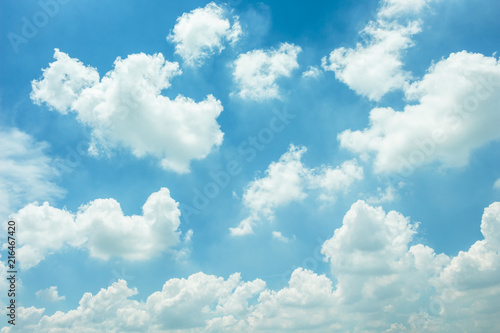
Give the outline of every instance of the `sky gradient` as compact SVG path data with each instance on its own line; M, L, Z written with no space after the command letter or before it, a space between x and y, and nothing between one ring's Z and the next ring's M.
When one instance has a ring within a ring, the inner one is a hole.
M3 319L1 332L261 332L493 332L500 330L500 82L498 1L475 2L468 0L273 1L84 1L69 0L7 1L0 3L0 214L2 221L16 220L18 284L16 326ZM1 275L7 275L7 234L2 232ZM0 306L8 304L6 280L2 278Z

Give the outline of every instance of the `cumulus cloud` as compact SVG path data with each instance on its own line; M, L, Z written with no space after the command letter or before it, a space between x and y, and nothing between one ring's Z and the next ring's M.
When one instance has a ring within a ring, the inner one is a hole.
M490 142L500 138L500 133L497 126L500 122L498 107L500 100L498 89L500 85L500 66L497 58L464 52L455 53L433 65L422 79L411 84L406 90L407 99L417 101L417 103L406 106L403 111L396 111L391 108L375 108L370 113L370 126L362 131L347 130L338 135L341 146L361 155L375 155L374 164L376 172L397 172L406 177L417 167L437 160L447 167L459 167L467 164L472 151Z
M241 98L259 101L280 97L279 88L277 80L282 77L289 77L294 69L298 68L297 56L301 52L301 48L293 44L283 43L278 49L262 50L254 50L244 54L240 54L234 63L233 77L240 90L238 94Z
M417 224L411 224L408 218L397 212L393 211L386 213L380 207L376 208L370 206L363 201L359 201L354 204L344 217L342 226L334 232L333 237L324 243L321 251L331 263L332 272L338 280L337 288L335 293L342 304L348 305L355 304L360 308L365 308L374 314L378 310L387 308L387 315L399 308L406 302L418 302L421 294L430 292L429 278L437 273L445 265L450 261L446 255L436 255L431 248L418 244L410 247L410 243L416 233ZM366 322L377 319L368 317Z
M18 237L20 267L25 270L35 266L48 255L59 250L65 246L69 246L87 249L92 257L107 260L111 257L118 257L128 260L146 260L176 245L179 241L180 212L177 203L170 196L170 192L166 187L150 195L143 207L143 215L124 216L119 203L113 199L97 199L81 207L75 215L67 210L51 207L47 201L41 205L34 203L28 205L18 211L13 217L19 226Z
M495 202L485 209L481 223L481 229L484 239L474 243L468 251L460 251L458 255L452 259L449 265L442 271L437 279L433 281L437 291L432 301L440 307L439 313L444 321L451 324L455 331L462 330L481 332L492 332L500 328L499 312L500 306L500 202ZM424 323L429 326L435 326L436 319L430 318Z
M49 302L55 302L65 300L65 296L59 296L57 288L57 286L52 286L46 289L39 290L35 293L36 297Z
M52 329L62 329L80 332L112 330L143 332L177 332L184 329L193 332L342 332L350 331L377 332L422 332L449 333L465 331L474 333L495 332L500 326L500 202L495 202L485 209L480 228L485 239L477 241L468 251L461 251L455 258L435 253L432 248L414 242L418 224L396 211L385 212L381 207L373 207L362 201L354 203L344 217L342 224L322 246L321 251L331 264L332 278L301 268L294 269L286 286L276 291L267 289L265 282L259 279L245 283L237 272L226 279L199 272L183 279L174 278L166 281L161 291L154 292L142 301L130 300L138 292L121 280L94 295L86 293L75 310L42 317L44 309L19 308L19 317L32 319L19 321L21 331L29 326L29 331L42 332ZM13 328L3 328L1 332L13 332Z
M84 89L92 87L99 82L99 75L96 69L90 66L86 66L80 61L74 58L70 58L68 54L59 51L59 49L55 49L54 58L56 61L49 64L49 67L42 69L43 73L43 80L34 80L32 83L32 92L30 96L33 101L39 105L44 102L50 107L64 114L71 110L72 104L77 100Z
M374 101L378 101L388 92L401 89L407 82L412 75L403 69L402 56L404 51L412 45L411 36L421 31L418 22L414 21L405 26L392 22L379 21L370 23L362 32L366 43L358 43L355 49L342 47L333 50L328 57L322 58L322 65L325 70L333 71L337 79L345 83L358 94L365 96Z
M179 94L174 100L160 94L165 89L171 86L171 78L181 74L178 64L166 61L162 54L148 55L142 53L129 55L126 59L117 58L114 64L114 69L109 72L99 81L99 76L96 70L90 67L86 67L79 61L56 49L53 57L57 60L43 70L42 78L33 81L31 99L38 104L44 103L61 113L75 112L79 121L92 129L92 144L89 151L96 156L100 151L109 151L119 147L126 147L135 157L153 156L161 160L161 167L181 173L189 171L190 160L202 159L222 143L223 135L216 120L223 108L220 102L210 95L200 103Z
M27 202L47 198L53 199L61 197L65 192L53 182L59 172L54 166L54 160L47 156L46 152L48 148L48 144L44 142L38 142L31 136L15 128L0 129L0 159L2 162L0 165L0 216L4 221L12 211L16 210Z
M32 203L25 206L12 216L18 226L18 255L21 269L25 270L35 266L48 255L60 249L65 245L73 246L77 246L81 243L81 239L77 236L77 229L73 214L64 209L58 209L50 206L47 201L41 205L37 203Z
M326 57L322 58L322 66L325 70L334 72L337 79L350 87L353 91L374 101L378 101L389 92L402 89L407 85L412 76L404 67L402 60L405 51L413 45L412 37L421 31L421 23L417 16L430 3L436 0L381 0L375 21L370 21L360 33L363 42L357 44L355 48L340 47L334 50Z
M500 191L500 178L498 179L494 182L493 188L494 187L495 189L499 189Z
M301 159L303 154L308 150L304 147L298 147L290 145L289 150L281 156L278 162L272 162L266 171L264 177L252 181L247 187L243 195L243 204L250 213L250 217L242 221L238 227L229 229L232 235L245 235L253 232L253 226L255 222L261 219L273 220L275 208L306 198L308 194L314 190L319 191L321 200L333 200L336 194L347 191L354 181L363 179L363 169L357 164L356 160L347 161L337 168L333 168L325 166L315 169L310 169L303 165Z
M229 11L218 5L212 2L202 8L198 8L188 13L184 13L181 17L178 18L174 27L167 39L175 44L175 53L181 56L188 65L201 65L204 60L215 53L220 52L224 49L226 43L232 44L236 42L242 33L241 27L237 16L231 16Z
M254 307L249 305L249 301L261 292L265 287L265 282L259 279L249 282L242 282L239 273L233 274L226 281L222 278L200 272L192 275L186 279L171 279L164 284L162 291L153 293L146 301L147 306L153 313L152 320L156 323L155 328L159 330L189 329L201 327L210 319L229 316L238 318L247 316ZM214 326L215 322L210 322L209 326ZM187 312L192 315L186 316Z

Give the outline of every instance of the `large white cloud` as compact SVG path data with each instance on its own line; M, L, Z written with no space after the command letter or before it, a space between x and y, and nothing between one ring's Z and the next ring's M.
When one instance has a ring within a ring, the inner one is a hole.
M77 229L73 214L64 209L58 209L50 206L47 201L41 205L34 203L29 204L21 209L11 217L15 220L18 227L17 235L19 264L22 269L28 269L35 266L49 254L60 249L65 245L73 246L77 246L82 242L77 235Z
M380 22L372 22L362 31L366 39L364 44L358 43L355 49L342 47L333 50L328 57L324 57L322 61L323 68L334 72L337 79L345 83L357 93L377 102L382 96L391 91L401 89L412 76L403 69L402 56L404 51L412 45L411 36L421 31L418 22L414 21L405 26L392 22L378 21Z
M55 161L46 155L46 151L48 147L48 143L35 141L31 136L15 128L8 129L0 129L0 171L0 219L5 220L9 214L28 202L45 198L50 199L61 197L65 192L53 182L59 172L55 167Z
M182 173L189 171L190 160L203 158L222 143L223 135L216 120L223 108L220 102L210 95L200 103L179 94L174 100L160 94L165 89L171 86L170 81L174 76L181 74L177 63L166 62L162 54L148 55L142 53L129 55L126 59L117 58L114 64L114 69L106 74L100 81L96 70L85 66L79 61L56 49L53 57L57 60L44 69L42 79L32 81L31 99L38 104L44 102L50 107L64 114L70 111L75 112L79 121L92 129L92 144L89 152L96 154L101 150L107 151L121 146L130 150L136 157L153 156L161 160L162 167Z
M258 279L251 282L242 283L240 273L233 274L226 281L222 278L200 272L192 275L186 279L171 279L165 283L161 292L156 292L149 296L146 303L147 307L152 315L153 322L157 323L154 327L159 330L172 329L186 329L203 327L207 321L215 317L234 316L241 318L247 316L253 307L248 304L249 300L260 293L265 287L265 282ZM191 315L186 316L187 312Z
M280 97L279 87L276 81L281 77L289 77L294 69L298 68L297 56L301 52L301 48L293 44L283 43L278 49L262 50L254 50L238 56L234 63L233 78L240 90L238 94L241 98L259 101Z
M76 215L66 210L51 207L47 201L41 205L34 203L28 205L18 211L13 217L19 227L18 236L18 252L21 269L28 269L35 266L49 254L59 250L65 246L81 247L89 250L90 256L106 260L112 257L119 257L129 260L146 260L177 244L179 239L180 212L178 208L178 203L173 200L168 189L163 189L150 195L143 207L143 215L124 216L119 203L113 199L97 199L81 207Z
M252 181L247 187L243 195L243 203L246 209L250 211L250 216L241 222L239 227L230 229L232 235L243 235L252 233L254 223L262 218L269 220L274 219L274 210L291 202L303 200L311 191L320 191L320 199L333 200L336 194L347 191L354 181L363 178L363 168L358 166L356 160L347 161L337 168L323 166L316 169L310 169L303 165L301 161L302 155L308 150L304 147L298 147L290 145L289 150L281 156L278 162L272 162L266 171L264 177Z
M337 79L346 84L358 94L367 97L371 100L379 101L386 93L404 88L412 77L410 73L405 70L402 60L406 50L413 45L412 36L421 31L421 23L417 16L427 5L436 0L381 0L379 9L375 20L369 22L360 33L363 39L363 43L358 43L355 48L342 47L335 49L326 57L322 58L322 65L325 70L333 71Z
M500 227L500 202L495 202L485 209L481 224L481 229L484 239L474 243L468 251L460 251L458 255L452 259L450 264L440 273L439 278L433 281L438 293L433 297L433 303L440 316L449 323L454 323L455 332L461 330L483 332L494 332L500 328ZM434 324L431 320L425 324L429 326Z
M498 127L500 123L500 114L498 110L500 99L498 92L500 85L500 65L497 59L479 54L463 52L455 53L433 65L422 79L411 84L406 90L407 98L418 102L407 106L400 113L390 108L375 108L370 113L370 126L362 131L347 130L338 135L342 147L365 156L375 154L374 164L376 172L398 172L404 176L412 172L414 168L437 160L447 167L455 167L467 165L471 152L487 143L500 138Z
M212 2L202 8L198 8L182 15L178 18L174 28L167 39L175 44L175 53L180 55L187 64L192 65L200 65L204 59L217 52L221 52L224 48L226 43L233 43L237 41L242 33L240 24L236 16L231 17L229 11Z
M259 279L245 283L237 272L226 279L199 272L184 279L175 278L166 281L162 289L138 301L129 299L139 292L121 280L95 294L85 293L76 309L42 317L44 309L19 307L19 325L16 329L22 331L44 332L50 329L76 332L113 331L156 332L178 332L182 330L198 332L414 332L452 333L465 331L473 333L496 332L500 326L500 232L500 202L495 202L485 209L481 224L484 239L477 242L468 250L450 258L443 254L437 254L429 247L413 242L418 226L400 213L370 206L362 201L354 203L344 217L342 226L335 230L333 236L323 244L322 251L330 262L333 276L319 275L311 271L300 268L294 270L287 285L280 290L274 291L266 288L265 282ZM1 332L15 332L13 328L4 328Z
M422 299L432 291L429 279L436 276L449 261L447 255L436 255L432 249L420 244L409 246L416 232L417 225L410 223L409 219L397 212L393 211L386 213L380 208L371 207L362 200L354 204L344 217L343 224L339 229L335 230L333 237L324 243L321 251L327 257L331 264L332 272L337 279L337 286L335 294L341 305L352 308L352 314L353 318L360 315L364 312L364 325L368 327L370 321L378 319L390 320L398 314L410 316L411 312L405 313L408 308L415 309L422 305Z

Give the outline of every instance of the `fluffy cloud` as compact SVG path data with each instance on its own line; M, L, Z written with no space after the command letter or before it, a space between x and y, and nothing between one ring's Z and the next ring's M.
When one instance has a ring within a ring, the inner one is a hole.
M412 83L406 90L407 98L419 103L405 106L404 111L398 112L390 108L375 108L370 113L370 126L362 131L347 130L338 135L341 146L359 154L366 156L371 153L375 155L374 165L376 172L397 172L404 176L410 174L414 168L437 160L447 167L457 167L466 165L472 151L492 141L500 139L500 133L497 126L500 122L500 115L497 111L500 100L498 89L500 85L500 66L497 58L464 52L452 54L446 59L440 61L432 66L422 80Z
M42 142L37 142L29 135L17 129L12 128L10 129L0 129L0 159L2 162L0 165L0 219L5 220L12 211L16 210L21 206L27 202L44 198L54 199L62 196L65 192L53 182L58 173L54 165L54 161L45 154L49 144Z
M44 102L50 107L64 114L70 111L72 104L77 100L84 89L92 87L99 82L99 74L95 68L85 65L77 59L71 58L66 54L55 48L54 58L56 61L50 64L48 68L42 69L43 73L43 79L37 81L35 79L32 83L32 92L30 96L33 101L39 105Z
M55 302L60 301L65 299L65 296L59 296L57 288L57 286L52 286L46 289L40 290L39 290L35 293L36 297L49 302Z
M358 94L367 97L371 100L379 101L386 93L404 88L411 78L411 74L403 69L402 57L407 49L413 45L412 36L420 32L420 21L416 16L422 9L435 0L381 0L376 20L370 21L360 34L364 39L363 43L358 43L355 48L340 47L332 51L329 56L322 59L322 65L325 70L333 71L337 79L346 84Z
M114 69L106 74L100 81L96 70L85 66L79 61L56 49L53 57L57 60L43 70L42 79L32 81L31 99L38 104L44 102L50 107L64 114L70 111L75 112L79 121L92 129L92 144L89 152L96 154L101 150L106 151L122 146L130 150L136 157L153 156L161 160L162 167L181 173L189 171L190 160L203 158L222 143L223 135L216 120L222 110L222 104L210 94L201 103L180 95L173 100L160 94L170 86L170 80L175 76L181 74L177 63L166 62L162 54L148 55L142 53L129 55L126 59L117 58L114 64Z
M153 313L152 320L156 323L155 328L159 330L172 329L185 329L203 327L208 320L213 318L230 316L234 318L243 318L249 314L253 307L248 304L250 299L259 294L265 287L265 282L258 279L251 282L242 283L240 273L233 274L226 281L222 278L202 273L192 274L188 279L171 279L165 283L161 292L153 293L147 300L146 304L149 310ZM185 316L188 312L191 316ZM210 325L214 325L213 321Z
M498 179L494 182L493 188L494 187L496 189L500 189L500 178Z
M73 214L64 209L58 209L50 206L47 201L41 205L34 203L29 204L21 209L12 216L18 226L18 252L20 267L24 270L35 266L49 254L60 249L65 245L73 246L77 246L81 244L81 240L77 235L77 229Z
M332 278L299 267L293 272L287 285L278 291L268 290L263 280L244 282L238 272L227 279L199 272L184 279L175 278L166 281L161 291L154 292L144 301L130 300L138 292L121 280L94 295L87 293L83 296L77 309L41 317L45 309L19 308L19 331L45 332L49 329L77 332L112 331L157 332L178 332L183 329L192 332L342 332L350 331L377 332L422 332L451 333L461 331L476 333L497 331L500 326L500 232L500 202L495 202L485 209L480 228L485 239L476 242L470 249L451 258L443 254L437 254L430 248L421 244L412 244L418 226L400 213L370 206L363 201L354 203L344 217L342 226L335 230L332 237L323 244L321 250L331 264ZM3 328L1 332L14 332L13 328Z
M279 97L279 87L276 81L281 77L289 77L294 69L298 68L297 57L301 51L301 47L286 43L282 43L278 49L264 50L254 50L244 54L240 54L234 63L234 69L233 73L234 79L240 90L237 94L242 98L260 101Z
M344 218L342 227L334 231L333 237L324 243L321 251L330 261L333 273L338 281L335 293L341 303L346 306L354 306L359 309L363 308L367 313L366 322L377 319L374 314L381 309L386 309L385 315L389 318L396 308L403 312L403 304L413 303L418 306L422 294L429 293L431 287L428 283L429 278L436 275L450 260L445 254L436 256L431 248L418 244L410 247L409 245L415 234L417 225L410 223L409 219L394 211L386 213L380 208L371 207L363 201L359 201L353 205Z
M379 21L370 23L363 31L367 41L363 44L358 43L355 49L342 47L332 51L329 56L323 58L322 63L324 69L334 72L337 79L345 83L358 94L365 96L372 100L378 101L388 92L402 88L409 79L411 74L403 70L403 64L401 60L404 51L412 45L411 36L421 31L418 22L412 22L405 26L392 22Z
M307 70L302 73L302 78L317 78L321 75L321 71L318 67L314 66L309 66Z
M119 203L112 199L97 199L81 207L76 215L66 210L52 207L46 202L41 205L36 203L30 204L18 211L13 217L19 226L18 236L20 265L22 269L28 269L36 265L51 253L59 250L66 245L88 249L91 256L105 260L113 256L123 258L127 260L146 260L177 244L179 239L180 212L178 208L178 203L173 200L168 189L163 189L150 195L143 207L143 215L124 216Z
M272 162L266 171L266 176L251 182L245 190L243 197L243 204L250 212L250 217L242 221L238 227L229 229L232 235L245 235L253 232L253 224L262 218L269 220L274 219L274 210L278 207L304 199L311 190L319 190L321 199L332 200L337 193L348 190L354 181L363 178L363 168L358 166L356 160L347 161L337 168L333 168L324 166L317 169L310 169L304 166L301 161L302 156L306 151L306 147L298 147L291 145L288 151L280 157L279 162Z
M493 332L500 328L499 312L500 306L500 202L495 202L485 209L480 228L485 239L475 242L467 252L460 251L458 255L452 259L449 265L440 273L439 278L433 281L437 289L437 293L433 298L433 302L443 319L454 324L455 331L464 330L482 332ZM429 326L434 324L431 319L424 323Z
M237 17L230 17L228 11L212 2L201 8L197 8L189 13L185 13L178 18L173 30L170 34L167 39L175 44L175 53L180 55L187 64L192 65L200 65L204 59L215 53L223 50L226 43L232 43L236 42L242 33L240 24ZM230 18L233 23L231 25Z

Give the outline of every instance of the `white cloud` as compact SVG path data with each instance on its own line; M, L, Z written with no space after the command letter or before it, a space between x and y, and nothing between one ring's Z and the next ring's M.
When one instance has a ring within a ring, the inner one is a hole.
M35 293L36 297L49 302L55 302L65 300L65 296L59 296L57 288L57 286L52 286L46 289L39 290Z
M204 60L213 54L222 51L226 43L233 43L237 41L242 33L241 27L236 16L230 17L229 12L212 1L203 8L197 8L189 13L185 13L178 18L173 30L170 34L167 39L175 44L175 53L180 55L187 64L192 65L201 65ZM233 23L231 25L230 18Z
M332 281L324 275L318 275L308 270L298 268L292 274L287 286L278 291L265 290L260 294L258 299L259 303L247 321L251 331L255 330L261 332L269 331L278 332L297 331L320 332L331 332L339 328L336 324L340 318L336 312Z
M297 57L301 51L300 47L293 44L283 43L278 49L264 50L254 50L244 54L240 54L234 63L234 69L233 73L234 79L240 90L238 94L241 98L260 101L268 99L277 98L280 96L279 87L276 81L281 77L289 77L294 69L298 68Z
M318 67L314 66L309 66L307 70L302 73L302 77L305 78L316 78L320 76L321 75L321 71Z
M358 166L356 160L346 161L340 166L334 169L330 167L323 166L317 169L310 169L304 166L301 161L302 155L308 150L304 147L298 147L290 145L289 150L281 156L278 162L272 162L266 171L264 177L252 181L247 187L243 195L243 204L250 212L250 216L241 222L237 228L230 228L231 235L239 236L253 233L255 222L261 219L273 220L275 208L306 198L309 192L317 190L321 200L333 200L336 194L347 191L355 180L363 179L363 168Z
M344 217L342 227L334 231L334 236L323 244L321 252L327 257L331 264L332 272L338 280L337 288L335 294L344 305L355 304L360 308L365 308L374 311L390 305L396 309L405 302L418 302L420 293L429 292L428 278L437 273L450 259L444 255L436 256L431 248L419 244L409 247L418 226L410 223L409 219L394 210L386 214L381 208L373 208L363 201L359 201L354 204Z
M99 82L99 75L96 69L85 65L77 59L71 58L65 53L55 49L54 56L55 62L49 64L48 68L42 69L43 73L43 79L41 80L32 82L32 92L30 97L36 104L41 105L43 101L50 107L64 114L71 110L72 104L77 100L84 89L91 87Z
M323 244L322 251L331 264L332 278L301 268L294 269L287 286L275 291L267 289L265 282L259 279L245 283L237 272L226 279L199 272L183 279L174 278L166 281L161 291L154 292L143 301L130 300L138 292L121 280L94 295L86 293L75 310L42 317L44 309L19 308L19 331L45 332L49 329L82 332L113 330L141 332L178 332L183 329L192 332L400 332L422 332L449 333L466 331L472 333L495 332L500 325L500 202L495 202L485 209L480 227L485 239L476 242L470 249L451 258L443 254L436 254L430 247L412 243L418 226L399 213L372 207L362 201L354 203L344 217L342 226L335 230L332 237ZM1 332L13 332L11 328L3 328Z
M310 169L308 179L310 188L320 190L320 199L325 200L332 201L338 193L346 193L355 181L363 179L364 175L363 172L363 168L359 166L356 159L352 159L344 162L339 166L335 168L327 167L323 166L318 169Z
M27 202L42 199L53 199L61 197L65 192L53 182L58 173L54 165L54 161L45 154L49 144L42 142L37 142L29 135L15 128L10 129L0 129L0 159L3 163L0 163L0 219L5 220L12 211L16 210Z
M406 86L411 78L411 74L403 69L404 65L402 61L405 51L413 45L412 37L421 31L421 20L416 16L434 0L381 0L379 9L375 20L369 22L364 29L360 32L363 42L357 44L355 48L340 47L332 51L329 56L322 59L322 65L325 70L333 71L337 79L347 85L358 94L366 97L374 101L378 101L389 92L402 89Z
M252 234L254 233L253 228L255 224L254 219L256 218L252 217L248 217L240 222L238 226L234 228L229 228L231 235L236 236L242 236Z
M436 303L443 307L440 313L444 320L455 322L457 327L466 327L469 331L486 332L492 332L500 327L499 311L500 305L500 202L495 202L484 210L480 229L485 239L475 242L467 252L460 251L458 255L452 259L450 264L445 268L434 282L438 292L433 298Z
M406 90L407 98L418 101L417 104L407 105L401 113L389 108L375 108L370 113L370 126L362 131L347 130L338 135L341 146L362 155L373 153L375 157L374 164L376 172L397 172L404 176L410 175L416 167L438 160L446 167L457 167L466 165L472 151L492 141L500 139L500 133L497 126L500 122L500 115L497 111L500 100L500 96L497 92L500 85L500 66L496 58L464 52L452 54L446 59L440 61L432 66L422 80L412 83Z
M12 216L18 227L17 236L18 234L18 255L21 269L25 270L35 266L48 255L60 249L65 245L73 246L77 246L81 243L81 239L77 236L77 229L73 214L64 209L58 209L50 206L47 201L41 205L37 203L32 203L25 206Z
M220 102L210 95L204 100L198 103L189 98L179 95L173 100L160 94L170 86L170 80L175 76L181 74L177 63L166 62L162 54L148 55L142 53L129 55L126 59L117 58L113 70L109 72L99 81L97 72L56 49L54 57L57 60L44 70L41 80L33 80L31 97L36 104L44 102L50 107L64 114L70 111L76 112L78 121L92 129L92 144L89 151L95 155L101 150L108 151L121 146L130 150L136 157L153 156L161 160L162 167L181 173L189 171L190 160L203 158L222 143L223 135L216 120L223 108Z
M282 233L278 231L272 231L272 237L280 241L285 242L285 243L289 241L290 239L282 235Z
M66 245L88 249L91 256L104 260L114 257L119 257L129 260L146 260L163 252L167 249L176 245L179 241L180 212L178 208L178 203L173 200L168 189L163 189L150 195L143 207L143 215L124 216L119 203L112 199L97 199L81 207L76 215L66 210L52 207L46 201L42 206L35 203L26 206L13 215L19 227L18 235L20 264L22 269L28 269L35 266L49 254L59 250Z
M308 195L304 192L307 180L308 170L301 162L301 157L308 150L304 147L298 147L291 145L288 151L280 157L279 161L271 163L265 173L265 177L252 181L248 186L243 195L243 204L255 215L261 215L266 218L272 220L274 216L274 209L278 206L285 205L293 201L299 201L303 199Z
M128 298L137 294L137 289L133 288L128 288L127 283L123 280L119 280L106 289L102 289L95 295L88 293L84 294L76 310L72 310L66 313L59 311L51 316L44 316L38 323L32 332L41 332L58 329L62 331L83 332L93 332L113 330L126 331L145 331L149 320L149 316L143 304Z
M379 204L384 203L391 202L395 200L397 196L396 191L392 186L387 186L384 192L383 190L382 192L381 188L377 188L377 195L368 197L366 200L367 203L372 204Z
M15 326L4 326L1 330L2 333L7 332L36 332L35 326L37 327L45 309L43 308L38 309L32 306L28 307L19 306L16 310L16 322Z
M245 317L253 307L248 304L249 299L260 293L265 287L265 282L258 279L251 282L242 283L240 273L233 274L226 281L222 278L202 273L192 274L188 279L171 279L165 283L161 292L155 292L148 298L146 303L149 310L154 313L152 317L156 329L161 330L187 329L199 327L203 327L206 321L213 318L229 316Z
M494 186L494 189L500 189L500 178L498 179L494 182L493 188Z
M358 43L355 49L342 47L332 51L328 57L324 57L322 61L323 68L334 72L337 79L345 83L358 94L365 96L374 101L378 101L388 92L400 89L405 85L410 78L411 74L403 70L402 56L404 51L412 45L411 36L421 31L418 22L410 22L406 27L392 22L379 21L370 23L363 31L365 38L365 44Z
M420 12L425 8L431 3L439 0L382 0L381 3L381 7L378 13L378 17L389 18L394 18L403 15L412 14L416 14Z

